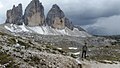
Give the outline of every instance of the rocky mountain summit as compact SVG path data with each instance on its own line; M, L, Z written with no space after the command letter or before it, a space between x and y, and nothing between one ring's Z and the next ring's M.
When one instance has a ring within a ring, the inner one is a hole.
M22 24L23 20L22 18L23 14L22 8L22 4L20 4L17 6L13 5L13 8L9 10L8 10L6 14L7 18L5 23L15 24L20 25Z
M75 29L74 28L74 26L70 20L66 17L64 13L57 4L54 4L50 10L47 14L46 20L45 17L44 12L44 8L42 4L42 3L39 2L39 0L32 0L28 5L25 10L24 15L23 15L22 11L23 13L22 8L22 4L19 4L16 8L14 5L12 9L7 11L7 18L6 23L20 25L24 24L23 23L27 26L33 26L31 27L37 26L41 26L46 25L51 27L55 29L59 29L59 30L67 28L71 30Z
M57 4L54 4L50 10L47 15L46 22L48 25L54 28L61 29L65 29L63 28L67 27L73 30L73 26L71 22L70 23L69 19L66 18L64 13Z
M42 4L42 3L39 2L39 0L32 0L26 8L25 10L24 17L24 23L29 26L35 26L42 25L46 22L45 21L44 8Z

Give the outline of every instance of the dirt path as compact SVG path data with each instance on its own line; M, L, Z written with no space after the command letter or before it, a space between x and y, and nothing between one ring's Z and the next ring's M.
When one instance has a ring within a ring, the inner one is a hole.
M109 64L97 63L93 63L89 65L91 65L91 68L120 68L120 64Z
M81 64L82 64L82 68L120 68L120 62L119 62L116 64L109 64L101 63L94 61L81 60L76 59L77 62Z

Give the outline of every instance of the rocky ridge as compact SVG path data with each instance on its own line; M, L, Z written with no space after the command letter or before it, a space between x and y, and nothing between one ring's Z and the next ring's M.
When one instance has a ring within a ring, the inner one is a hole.
M15 6L10 10L7 11L7 18L6 23L21 25L23 23L27 26L40 26L47 25L55 29L65 29L65 27L70 28L68 29L73 30L74 28L74 26L70 20L66 17L64 13L57 4L54 4L48 13L46 19L45 18L44 12L44 8L42 4L42 3L39 2L39 0L32 0L28 5L25 10L25 12L23 16L22 13L22 4L19 4L16 8Z

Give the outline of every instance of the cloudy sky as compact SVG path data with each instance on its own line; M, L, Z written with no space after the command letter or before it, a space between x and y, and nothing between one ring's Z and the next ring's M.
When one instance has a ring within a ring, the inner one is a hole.
M55 3L59 5L61 9L65 12L66 16L76 25L80 25L81 26L87 30L89 30L90 33L99 33L99 31L102 35L102 33L113 34L120 34L120 0L40 0L44 6L45 10L45 14L47 14L48 10L51 8L52 4L56 4ZM27 5L31 0L0 0L0 22L2 23L4 22L6 18L5 14L7 10L8 9L12 8L13 4L17 5L17 4L21 3L23 4L23 8L24 10Z

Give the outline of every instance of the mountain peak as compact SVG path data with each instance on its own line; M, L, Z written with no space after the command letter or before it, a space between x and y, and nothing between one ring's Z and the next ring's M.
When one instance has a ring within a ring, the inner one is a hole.
M74 27L70 20L66 17L64 13L57 4L54 4L50 10L47 15L46 22L48 25L56 29L64 29L66 27L72 30L73 30L73 26Z
M7 19L5 23L9 23L21 25L23 21L22 20L23 13L22 8L22 4L20 4L17 6L13 5L13 8L9 10L8 9L6 15Z
M57 4L54 4L51 9L48 13L50 12L50 13L55 15L61 18L64 17L65 17L65 15L63 11L61 9Z
M32 0L26 8L25 10L24 17L24 22L26 25L33 26L43 25L45 20L44 9L43 5L38 1L40 0Z
M39 0L33 0L31 1L38 2L39 2Z
M51 7L55 9L60 9L58 5L56 4L55 4Z
M41 4L39 0L33 0L30 2L36 4L34 5Z

